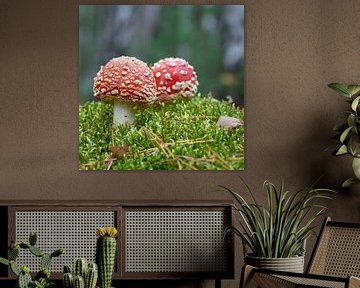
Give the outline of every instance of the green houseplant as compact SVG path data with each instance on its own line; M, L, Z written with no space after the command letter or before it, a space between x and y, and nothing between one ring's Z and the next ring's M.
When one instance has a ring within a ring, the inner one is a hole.
M315 224L315 220L324 213L326 207L317 203L320 199L332 199L331 195L334 191L326 189L305 188L293 193L285 190L283 183L279 189L267 179L264 183L264 188L267 194L267 202L265 206L260 204L256 199L253 193L248 186L244 183L246 190L252 201L247 201L241 195L226 187L221 187L227 191L234 197L235 201L233 207L240 217L239 227L232 226L227 229L226 233L232 232L241 238L243 245L249 249L251 253L245 254L245 263L258 267L276 270L283 270L295 272L303 272L304 262L304 246L305 242L314 232Z
M336 138L338 138L340 143L336 149L333 154L338 156L341 155L351 155L352 159L352 166L355 178L354 176L346 180L341 186L346 187L356 184L360 183L360 108L359 104L360 100L360 85L346 85L339 83L332 83L327 86L339 94L347 98L347 101L350 105L350 110L346 112L347 116L346 122L342 123L333 128L336 132Z

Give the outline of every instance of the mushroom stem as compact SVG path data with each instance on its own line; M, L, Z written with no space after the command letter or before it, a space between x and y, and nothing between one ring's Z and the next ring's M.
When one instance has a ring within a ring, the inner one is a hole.
M113 110L113 127L116 127L121 124L126 124L131 126L134 123L135 119L135 115L134 111L133 106L131 103L123 101L114 101Z

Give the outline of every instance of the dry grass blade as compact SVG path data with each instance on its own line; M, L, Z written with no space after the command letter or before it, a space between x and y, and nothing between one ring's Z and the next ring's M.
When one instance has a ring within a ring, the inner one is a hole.
M157 146L164 154L167 158L170 158L170 161L176 162L178 167L178 170L182 170L184 166L188 167L192 169L196 170L196 168L178 157L171 151L166 143L157 135L152 131L151 130L146 128L147 127L142 127L142 129L145 133L147 135L155 142Z
M209 152L209 158L213 158L213 159L224 167L224 169L231 170L235 169L228 163L217 153L213 150L212 150L210 151Z

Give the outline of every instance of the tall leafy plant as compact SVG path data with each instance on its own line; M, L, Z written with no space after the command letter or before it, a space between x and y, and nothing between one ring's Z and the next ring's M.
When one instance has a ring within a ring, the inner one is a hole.
M250 202L245 200L241 195L224 186L220 186L230 193L237 202L232 206L240 215L239 227L232 226L227 229L226 233L232 232L243 240L244 245L248 246L252 252L252 256L271 258L286 258L301 255L304 243L314 231L316 219L324 213L326 207L318 204L318 200L325 199L331 199L334 191L327 189L323 189L305 188L294 193L285 190L283 183L279 189L267 179L264 183L264 188L267 193L267 201L266 206L261 205L255 198L253 193L248 186L244 183L247 192L251 198Z
M336 149L333 154L338 156L343 155L350 154L353 158L352 165L354 176L346 180L341 186L346 187L356 184L360 183L360 108L359 104L360 100L360 85L346 85L338 83L332 83L327 86L332 89L342 96L346 97L347 101L350 105L350 109L346 111L347 117L346 122L342 123L333 128L337 132L336 136L339 140L339 145Z

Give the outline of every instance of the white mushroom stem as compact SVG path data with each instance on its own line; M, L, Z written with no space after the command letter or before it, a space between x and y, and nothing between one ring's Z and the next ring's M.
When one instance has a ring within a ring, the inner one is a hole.
M113 127L116 127L121 124L126 124L131 126L134 123L135 119L135 115L132 103L131 102L119 101L114 101L113 110Z

